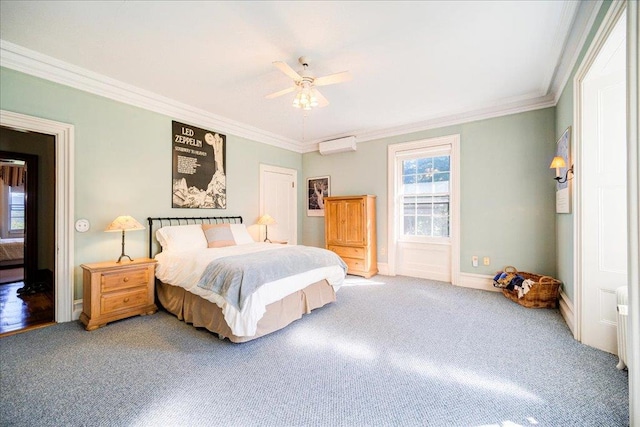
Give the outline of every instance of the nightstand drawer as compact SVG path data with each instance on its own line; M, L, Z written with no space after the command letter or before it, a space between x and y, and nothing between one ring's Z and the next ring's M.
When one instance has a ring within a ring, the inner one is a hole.
M102 274L101 281L101 292L108 292L146 285L149 281L148 268L140 268L138 269L131 269L115 272L106 272Z
M363 247L357 247L335 246L331 245L328 249L334 252L340 256L343 257L353 258L364 259L365 251Z
M142 306L148 303L147 292L147 287L139 287L141 288L126 292L120 292L101 296L101 313L105 314L127 308Z

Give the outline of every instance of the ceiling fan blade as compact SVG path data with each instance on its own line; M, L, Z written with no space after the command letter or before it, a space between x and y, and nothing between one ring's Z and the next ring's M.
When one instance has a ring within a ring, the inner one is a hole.
M265 96L266 99L272 99L283 95L294 91L297 88L294 86L274 93Z
M287 75L291 78L297 81L302 80L302 77L294 70L287 64L281 61L274 61L273 64L274 65L281 71Z
M317 89L313 88L311 91L315 96L318 103L318 107L323 107L328 106L329 102Z
M315 78L313 82L314 86L321 86L334 84L343 82L348 81L352 79L351 73L348 71L341 72L322 77Z

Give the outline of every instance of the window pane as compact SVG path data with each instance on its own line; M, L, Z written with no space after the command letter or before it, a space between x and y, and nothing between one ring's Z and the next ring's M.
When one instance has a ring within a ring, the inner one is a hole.
M433 205L431 202L431 198L427 199L425 198L420 201L417 206L417 214L420 215L429 215L429 216L433 214Z
M416 175L403 175L403 184L415 184L416 182Z
M415 215L416 209L415 197L405 197L404 208L404 215Z
M416 173L417 161L416 159L410 159L412 160L407 160L403 161L403 175L411 174L415 174Z
M422 236L431 236L431 232L432 218L429 216L418 216L417 219L417 227L416 234Z
M9 223L10 231L24 230L25 219L24 206L24 192L15 190L10 187Z
M418 183L429 183L433 181L433 178L431 174L419 174L417 180Z
M433 211L434 215L439 216L449 216L449 205L448 200L447 202L439 203L434 203L433 207Z
M423 158L417 159L417 172L419 173L432 172L432 171L434 167L434 163L433 158L429 157L427 158Z
M439 156L434 158L434 167L439 171L450 171L450 156Z
M403 227L405 236L406 235L415 235L415 217L411 216L404 216L404 227Z
M433 177L433 181L438 182L442 182L449 181L450 179L450 173L448 172L436 172Z
M433 237L449 237L449 217L433 217Z

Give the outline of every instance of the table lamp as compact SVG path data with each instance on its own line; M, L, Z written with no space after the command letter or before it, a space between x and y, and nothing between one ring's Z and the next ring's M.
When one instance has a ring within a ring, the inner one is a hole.
M268 238L268 225L272 225L276 223L275 219L268 214L263 214L259 219L257 223L257 224L261 225L265 225L265 238L264 242L268 242L271 243L271 242Z
M105 232L115 232L122 231L122 252L120 256L117 261L117 263L120 263L123 257L127 257L131 261L133 261L130 256L125 254L125 231L142 230L146 228L132 217L127 215L116 217L116 219L105 229Z

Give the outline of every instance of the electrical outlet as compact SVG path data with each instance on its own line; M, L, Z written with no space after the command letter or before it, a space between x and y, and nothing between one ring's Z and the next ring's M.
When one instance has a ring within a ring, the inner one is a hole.
M483 260L483 265L485 266L489 266L490 264L490 257L484 257Z
M380 255L386 255L386 247L382 246L384 247L380 247L378 252L379 252Z
M472 256L472 266L474 267L478 267L478 264L479 260L478 256Z

